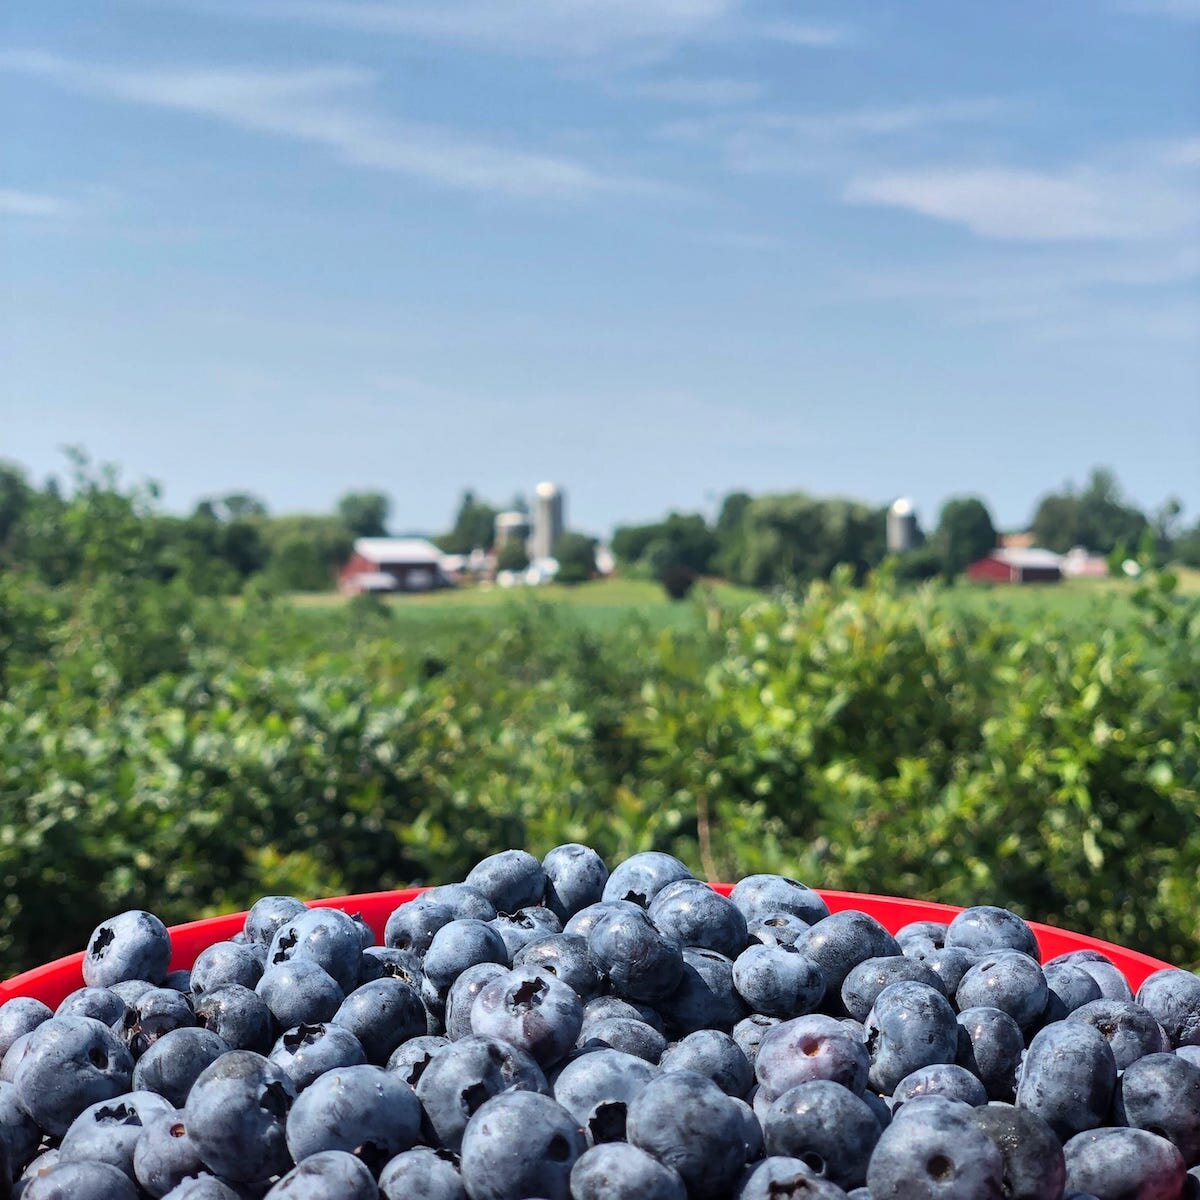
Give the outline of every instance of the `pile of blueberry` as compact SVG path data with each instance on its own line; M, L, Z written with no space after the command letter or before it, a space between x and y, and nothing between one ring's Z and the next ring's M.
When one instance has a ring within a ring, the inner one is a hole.
M275 895L256 902L241 933L203 951L190 972L170 971L170 934L154 915L130 911L97 927L85 951L84 983L55 1010L23 997L0 1006L0 1200L259 1200L925 1200L1172 1200L1200 1197L1200 977L1173 969L1150 976L1134 998L1123 975L1103 955L1081 950L1042 964L1031 928L1004 908L971 907L947 925L920 921L892 935L868 913L829 911L818 893L784 876L749 876L725 899L665 853L639 853L610 872L594 850L566 844L539 860L515 849L482 860L463 883L435 888L392 912L380 947L360 917Z

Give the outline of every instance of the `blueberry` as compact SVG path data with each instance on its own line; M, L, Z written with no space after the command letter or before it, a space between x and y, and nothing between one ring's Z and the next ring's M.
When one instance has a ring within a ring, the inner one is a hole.
M570 1194L573 1200L687 1200L687 1192L680 1176L674 1169L634 1146L621 1142L593 1146L576 1161L570 1176Z
M961 1011L957 1018L959 1029L955 1062L969 1071L981 1081L990 1099L1009 1102L1014 1098L1016 1084L1016 1075L1025 1047L1020 1029L1012 1017L998 1009L989 1007L977 1007Z
M372 1173L361 1161L345 1151L333 1150L316 1153L306 1158L280 1179L267 1194L266 1200L376 1200L379 1193Z
M714 951L687 947L683 952L683 971L678 985L669 995L657 1002L657 1010L661 1015L667 1032L676 1037L682 1037L699 1030L712 1028L727 1032L747 1015L746 1005L738 994L733 981L733 961Z
M1006 1200L1057 1200L1062 1197L1066 1170L1061 1143L1047 1124L1032 1112L1004 1103L990 1103L973 1109L970 1120L989 1137L999 1150L1004 1160L1004 1183Z
M52 1018L40 1025L30 1034L12 1080L21 1103L42 1129L54 1136L61 1136L75 1119L90 1105L122 1095L131 1089L133 1058L107 1026L92 1018L65 1016Z
M980 960L973 952L960 948L951 947L944 948L921 960L943 980L942 989L947 996L954 996L963 977Z
M755 1013L787 1018L803 1015L816 1009L825 993L825 978L817 964L791 946L752 944L735 961L732 974L735 987L741 997Z
M141 1187L152 1196L158 1198L163 1196L188 1178L205 1172L205 1167L197 1149L188 1135L183 1111L176 1108L150 1118L136 1141L133 1157L134 1174Z
M143 979L160 986L165 980L171 955L170 935L162 922L152 914L138 909L125 912L98 926L88 940L82 968L84 982L90 987L104 987L123 980Z
M947 990L943 979L925 963L902 955L869 959L855 966L847 975L841 986L841 1000L848 1014L857 1021L864 1021L884 988L893 983L908 981L923 983L946 995Z
M283 962L306 959L316 962L335 980L344 993L352 991L358 981L362 948L360 928L351 917L337 909L307 909L277 928L268 955L268 966L276 966Z
M1145 1055L1162 1053L1171 1049L1164 1030L1150 1013L1141 1006L1131 1001L1100 999L1081 1006L1067 1017L1067 1022L1081 1022L1090 1025L1099 1031L1110 1044L1118 1070L1123 1070Z
M1106 1199L1169 1200L1181 1196L1186 1174L1183 1158L1177 1148L1164 1138L1141 1129L1121 1128L1104 1128L1082 1132L1071 1138L1064 1146L1067 1191L1090 1192Z
M704 882L689 879L675 881L659 891L649 905L648 912L652 921L659 930L683 946L712 950L732 959L737 957L748 944L747 920L733 902L717 893Z
M1092 976L1080 966L1072 963L1058 963L1044 967L1043 971L1049 993L1046 1008L1042 1016L1043 1024L1065 1019L1067 1015L1085 1004L1101 998L1100 987Z
M949 927L947 923L928 920L918 920L907 924L898 929L895 935L897 942L904 946L906 942L919 939L929 943L936 949L942 949L946 943L946 937Z
M29 1183L34 1179L49 1172L58 1162L58 1152L56 1148L44 1151L31 1161L15 1182L12 1194L15 1200L19 1200ZM0 1175L0 1180L7 1180L7 1175ZM4 1152L0 1149L0 1159Z
M600 901L609 876L607 866L595 851L583 845L573 843L554 847L541 862L546 879L545 904L563 923L589 905Z
M105 1162L117 1168L130 1178L134 1179L134 1150L146 1124L155 1118L173 1111L173 1106L161 1097L149 1092L133 1092L89 1106L72 1123L59 1146L59 1162Z
M867 1169L867 1185L873 1200L999 1200L1003 1196L1004 1158L992 1139L971 1121L972 1110L934 1097L904 1105L905 1120L896 1120L882 1132Z
M963 1067L953 1064L935 1064L916 1069L898 1083L892 1093L895 1108L920 1096L937 1095L961 1101L974 1107L984 1105L989 1101L986 1089L977 1077Z
M125 1012L122 1018L112 1023L113 1030L126 1044L137 1060L162 1037L172 1031L197 1026L196 1016L191 1004L184 995L167 988L152 988L141 995Z
M298 898L287 896L267 896L259 899L249 910L244 926L244 933L249 942L270 946L278 929L306 910L306 905Z
M799 1159L819 1178L827 1179L845 1189L865 1184L867 1164L881 1131L872 1111L864 1101L836 1082L818 1080L802 1084L785 1092L770 1105L762 1128L768 1155Z
M847 1193L835 1184L818 1176L802 1159L773 1155L746 1169L736 1192L737 1200L823 1200L841 1200Z
M237 984L231 984L214 990L198 999L195 1006L196 1025L216 1034L232 1048L266 1055L274 1041L274 1027L272 1013L264 999L257 993Z
M396 1048L409 1038L424 1035L426 1028L426 1013L419 994L413 987L397 979L383 978L363 985L348 995L332 1019L331 1024L344 1027L357 1038L370 1063L382 1067Z
M714 1029L703 1029L690 1034L668 1049L659 1062L663 1071L689 1071L706 1076L715 1083L729 1096L743 1098L749 1091L754 1082L753 1068L744 1053L731 1036Z
M541 937L525 945L513 958L513 967L529 966L535 967L556 977L569 986L585 1002L596 996L600 991L603 981L588 951L586 939L582 936L559 933Z
M378 946L372 946L364 950L361 962L359 985L381 978L393 978L409 984L419 991L423 977L421 957L411 951Z
M19 1174L36 1155L42 1138L41 1130L20 1102L15 1086L7 1082L0 1082L0 1147L8 1164L9 1170L13 1175ZM0 1188L5 1181L0 1173Z
M103 987L83 987L72 992L63 999L55 1010L55 1016L69 1016L90 1017L110 1026L119 1025L126 1015L129 1005L118 993ZM151 987L146 990L156 990Z
M295 1163L325 1150L343 1150L360 1157L375 1173L397 1154L411 1148L418 1140L421 1124L421 1106L409 1085L397 1075L368 1064L334 1069L320 1076L297 1098L287 1118L287 1147Z
M195 997L229 984L237 984L253 990L262 976L265 956L261 958L251 945L228 942L215 943L201 951L192 967L191 976L192 992Z
M1035 960L1022 952L1009 950L987 955L964 975L955 993L956 1002L960 1010L976 1007L996 1007L1008 1013L1024 1031L1029 1031L1036 1025L1046 1008L1049 993L1042 969Z
M475 999L483 988L495 980L509 974L509 969L502 964L491 962L485 962L469 967L458 976L450 987L445 1003L445 1026L447 1038L457 1040L472 1035L471 1012Z
M829 915L828 906L818 893L796 880L779 875L759 874L745 877L734 888L730 898L743 914L749 924L759 919L777 914L790 914L812 926Z
M452 1043L435 1055L418 1080L416 1093L442 1146L451 1150L458 1150L469 1118L488 1100L501 1093L517 1089L549 1094L549 1088L541 1069L529 1055L515 1047L491 1038L472 1036Z
M4 1057L15 1040L20 1036L30 1032L53 1015L52 1011L42 1002L31 997L17 996L0 1005L0 1060Z
M1179 1149L1188 1168L1200 1164L1200 1068L1173 1053L1155 1053L1140 1058L1125 1069L1118 1082L1114 1102L1114 1112L1121 1124L1146 1130L1167 1138Z
M11 1083L15 1081L16 1071L28 1050L34 1031L30 1031L15 1038L0 1064L0 1081Z
M954 1062L958 1044L958 1028L953 1009L940 991L919 982L905 981L892 984L881 991L865 1023L870 1061L869 1083L877 1091L888 1095L904 1077L921 1067Z
M457 1157L450 1152L423 1147L416 1147L395 1157L386 1165L379 1178L379 1193L386 1200L466 1200L467 1195L459 1172L456 1167Z
M496 907L479 889L464 883L435 886L420 895L419 900L446 906L450 908L453 914L453 919L474 919L486 921L493 920L498 914Z
M257 1053L233 1049L202 1072L191 1089L183 1112L186 1130L206 1166L216 1174L235 1182L252 1182L266 1179L287 1169L290 1164L286 1135L288 1114L296 1094L290 1079L280 1068Z
M445 1037L425 1035L411 1039L397 1048L390 1057L386 1066L387 1070L398 1074L415 1090L421 1076L435 1055L451 1043Z
M762 1040L770 1029L781 1023L781 1019L753 1013L736 1024L731 1035L746 1056L751 1065L755 1064Z
M759 1119L750 1103L738 1097L730 1097L731 1102L736 1110L741 1121L742 1137L745 1150L745 1161L750 1164L762 1158L765 1152L763 1131ZM756 1084L749 1093L752 1096L759 1090Z
M526 851L513 849L489 856L478 863L467 875L466 884L482 893L498 912L513 913L522 908L539 905L545 897L547 878L540 862Z
M246 1200L246 1196L257 1195L257 1192L238 1193L228 1183L208 1174L195 1177L185 1178L161 1200Z
M742 1116L732 1102L708 1077L684 1071L664 1073L649 1082L630 1103L627 1120L628 1141L679 1172L692 1200L714 1200L727 1194L745 1165L745 1145Z
M580 1032L578 1047L596 1049L605 1048L617 1050L656 1064L668 1047L664 1035L645 1021L622 1017L609 1017L592 1023Z
M585 1136L570 1114L551 1098L534 1092L516 1091L493 1097L473 1115L462 1138L461 1171L470 1200L522 1200L526 1197L538 1197L544 1200L569 1200L571 1170L587 1148Z
M438 930L457 918L454 910L450 905L431 901L424 896L400 905L390 915L385 926L384 947L408 951L423 957Z
M486 984L473 1001L471 1012L472 1032L481 1036L497 1038L526 1051L543 1069L562 1059L571 1050L581 1030L583 1006L576 992L553 976L530 967L520 967Z
M1172 1047L1176 1048L1187 1045L1200 1045L1200 977L1181 970L1169 969L1153 972L1142 984L1137 994L1137 1002L1157 1020L1165 1031ZM0 1037L0 1050L4 1039Z
M513 913L502 913L489 923L500 935L504 943L509 960L513 959L522 948L548 935L562 932L561 922L548 908L535 907L520 909Z
M603 901L627 901L647 909L655 896L671 882L693 878L692 873L680 860L671 855L655 851L645 851L633 855L621 863L612 871L602 894Z
M565 1065L556 1078L553 1089L554 1099L567 1110L584 1131L591 1145L625 1139L628 1106L646 1085L659 1074L657 1069L639 1058L614 1050L600 1050L575 1059Z
M593 998L586 1003L584 1009L583 1027L585 1032L593 1023L615 1017L626 1018L643 1022L650 1025L661 1033L664 1028L661 1018L651 1006L643 1004L634 1004L607 993Z
M590 904L572 916L564 923L563 932L569 935L582 937L586 940L591 930L602 918L615 911L621 911L622 907L631 902L623 901L609 901Z
M1092 1026L1084 1022L1065 1021L1044 1027L1032 1040L1022 1062L1016 1095L1016 1104L1040 1116L1063 1142L1077 1133L1100 1126L1106 1117L1116 1084L1117 1072L1112 1050L1107 1040Z
M589 954L599 970L608 980L613 991L623 999L656 1003L666 998L678 987L684 972L684 959L680 944L657 930L646 913L632 905L625 905L604 914L587 934ZM617 878L620 867L610 880Z
M296 959L266 969L254 990L272 1013L278 1027L286 1029L302 1024L313 1024L330 1021L344 1000L344 992L334 979L314 960Z
M1059 956L1046 965L1053 965L1063 962L1077 965L1091 975L1100 988L1102 998L1129 1001L1133 1001L1133 994L1123 973L1104 955L1096 951L1080 950Z
M866 1087L870 1063L868 1050L835 1019L824 1015L813 1014L782 1023L769 1030L763 1038L755 1062L755 1073L767 1100L773 1100L792 1088L813 1080L828 1080L839 1084L858 1094Z
M453 920L437 931L424 958L425 977L443 998L455 979L469 967L486 961L508 966L509 960L503 940L497 931L483 921L472 919Z
M967 908L952 920L945 934L944 944L949 947L960 947L980 953L991 954L1004 949L1016 950L1038 961L1040 957L1036 936L1024 920L1010 911L999 907L983 905Z
M269 1054L269 1060L283 1071L290 1079L297 1095L328 1071L338 1068L368 1064L368 1057L358 1037L345 1025L319 1023L312 1025L300 1025L282 1034Z
M117 1168L102 1162L59 1162L44 1173L30 1180L21 1194L21 1200L137 1200L137 1191L130 1179Z
M748 933L750 940L768 946L779 946L792 947L808 933L809 925L799 917L789 913L770 913L765 916L753 919L748 924Z
M871 915L854 910L845 910L824 918L812 925L808 931L796 944L798 949L816 962L825 975L828 995L838 994L845 979L854 967L868 959L900 955L901 951L893 936Z

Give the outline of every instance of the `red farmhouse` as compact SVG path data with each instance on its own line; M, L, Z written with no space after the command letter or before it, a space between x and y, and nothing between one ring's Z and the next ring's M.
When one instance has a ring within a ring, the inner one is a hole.
M452 585L444 569L442 552L429 541L418 538L360 538L355 541L353 555L339 572L339 591L352 595L367 592L424 591Z
M1015 583L1056 582L1062 580L1061 556L1045 549L1032 548L1000 547L966 568L967 579L978 582Z

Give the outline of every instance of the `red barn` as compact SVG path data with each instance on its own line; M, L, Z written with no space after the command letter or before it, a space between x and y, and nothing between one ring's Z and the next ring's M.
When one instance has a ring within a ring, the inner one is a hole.
M1062 557L1049 550L1037 548L1000 547L966 568L967 579L977 582L1012 583L1059 582L1062 578Z
M339 590L344 594L354 595L366 592L425 591L452 585L444 566L442 552L428 540L417 538L360 538L355 541L353 555L339 572Z

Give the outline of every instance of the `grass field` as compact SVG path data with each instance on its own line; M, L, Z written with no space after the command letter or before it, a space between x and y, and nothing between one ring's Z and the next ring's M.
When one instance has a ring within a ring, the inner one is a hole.
M671 602L657 583L616 577L571 587L551 585L532 590L489 587L470 587L429 593L388 597L386 601L394 616L410 628L429 628L475 618L485 620L527 605L550 604L571 612L588 626L602 629L640 620L653 630L686 625L698 619L699 606L689 602ZM1042 586L985 586L962 583L943 591L943 602L963 611L1000 618L1033 621L1065 615L1074 618L1116 622L1128 615L1133 582L1114 580L1077 580ZM762 598L758 592L716 580L703 588L724 606L740 607ZM292 601L301 608L320 610L340 608L349 602L337 593L295 594ZM1178 571L1181 591L1200 593L1200 571Z

